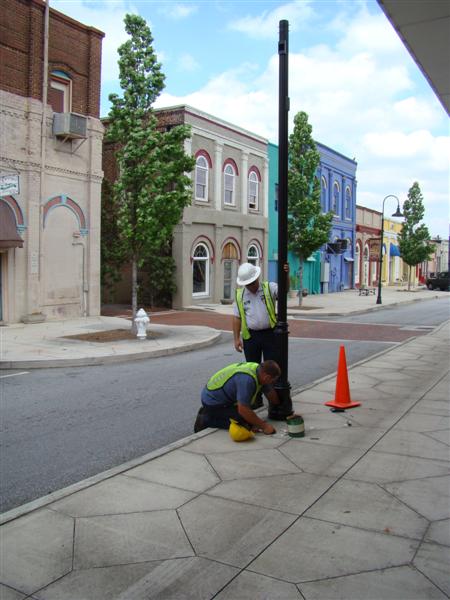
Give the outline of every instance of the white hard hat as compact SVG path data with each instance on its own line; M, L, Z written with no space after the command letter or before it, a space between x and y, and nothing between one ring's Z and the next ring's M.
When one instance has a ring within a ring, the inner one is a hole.
M249 285L250 284L259 278L261 271L260 267L257 266L250 263L244 263L238 268L237 284L243 286Z

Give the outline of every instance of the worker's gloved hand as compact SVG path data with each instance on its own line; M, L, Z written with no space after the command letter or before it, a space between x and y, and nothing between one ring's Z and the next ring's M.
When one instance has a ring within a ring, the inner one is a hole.
M263 428L263 433L267 435L270 435L276 433L276 430L271 424L267 423L266 422Z

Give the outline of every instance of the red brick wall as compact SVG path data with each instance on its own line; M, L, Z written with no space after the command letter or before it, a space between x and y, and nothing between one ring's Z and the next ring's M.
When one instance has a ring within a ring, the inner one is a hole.
M44 18L45 4L40 0L0 0L0 88L8 92L41 100L42 96L42 70L44 39ZM101 46L104 34L96 29L86 26L56 11L51 9L49 22L49 73L54 70L62 70L72 78L72 112L99 117L100 104Z
M108 126L108 118L102 121L105 128L105 135L103 142L102 166L104 173L104 178L113 183L117 177L117 166L115 156L118 145L106 140L106 133ZM184 109L166 110L168 109L159 109L155 111L158 122L158 129L164 129L167 127L183 124L185 121L185 113Z

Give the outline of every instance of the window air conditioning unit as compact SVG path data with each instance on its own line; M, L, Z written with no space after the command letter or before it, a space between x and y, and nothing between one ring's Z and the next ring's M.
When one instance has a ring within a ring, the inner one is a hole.
M63 137L67 139L84 139L88 136L86 135L87 125L87 117L74 113L55 113L53 121L53 134L57 137Z

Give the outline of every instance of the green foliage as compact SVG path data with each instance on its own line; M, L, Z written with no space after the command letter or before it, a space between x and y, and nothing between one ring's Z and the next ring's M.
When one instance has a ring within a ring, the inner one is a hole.
M173 281L176 268L175 262L171 254L171 248L168 246L165 256L159 255L155 255L148 257L145 262L142 270L145 277L141 288L142 290L139 296L139 303L148 306L170 306L171 294L176 291L176 287ZM146 285L147 281L151 281L151 285Z
M102 183L101 210L101 221L102 225L101 238L101 278L102 288L111 289L116 282L120 280L120 269L124 260L124 250L120 241L119 230L117 226L117 207L113 200L112 189L111 183L105 178Z
M328 241L333 217L333 213L322 214L320 199L320 184L316 177L316 172L320 162L320 157L312 136L312 128L308 121L308 115L304 112L298 112L294 119L294 129L289 140L288 202L288 248L299 257L301 263L307 259L310 255Z
M147 257L160 255L162 250L170 243L175 225L180 221L184 207L191 203L191 179L187 175L194 167L196 160L184 153L184 141L190 137L190 127L183 125L165 131L159 130L152 106L164 87L164 77L152 46L153 40L149 27L141 16L127 14L124 19L126 31L130 37L119 49L119 75L123 96L110 94L111 107L107 132L107 138L117 144L116 160L119 176L112 188L112 202L117 237L108 236L111 243L117 245L114 254L140 268ZM137 280L133 276L133 309L137 290ZM169 290L171 284L169 278L166 282Z
M434 251L434 246L429 244L431 238L428 229L426 225L419 222L423 219L425 212L423 201L423 196L418 183L414 182L408 193L408 197L403 206L404 221L402 230L399 236L399 248L402 260L411 267L416 265L430 258Z

